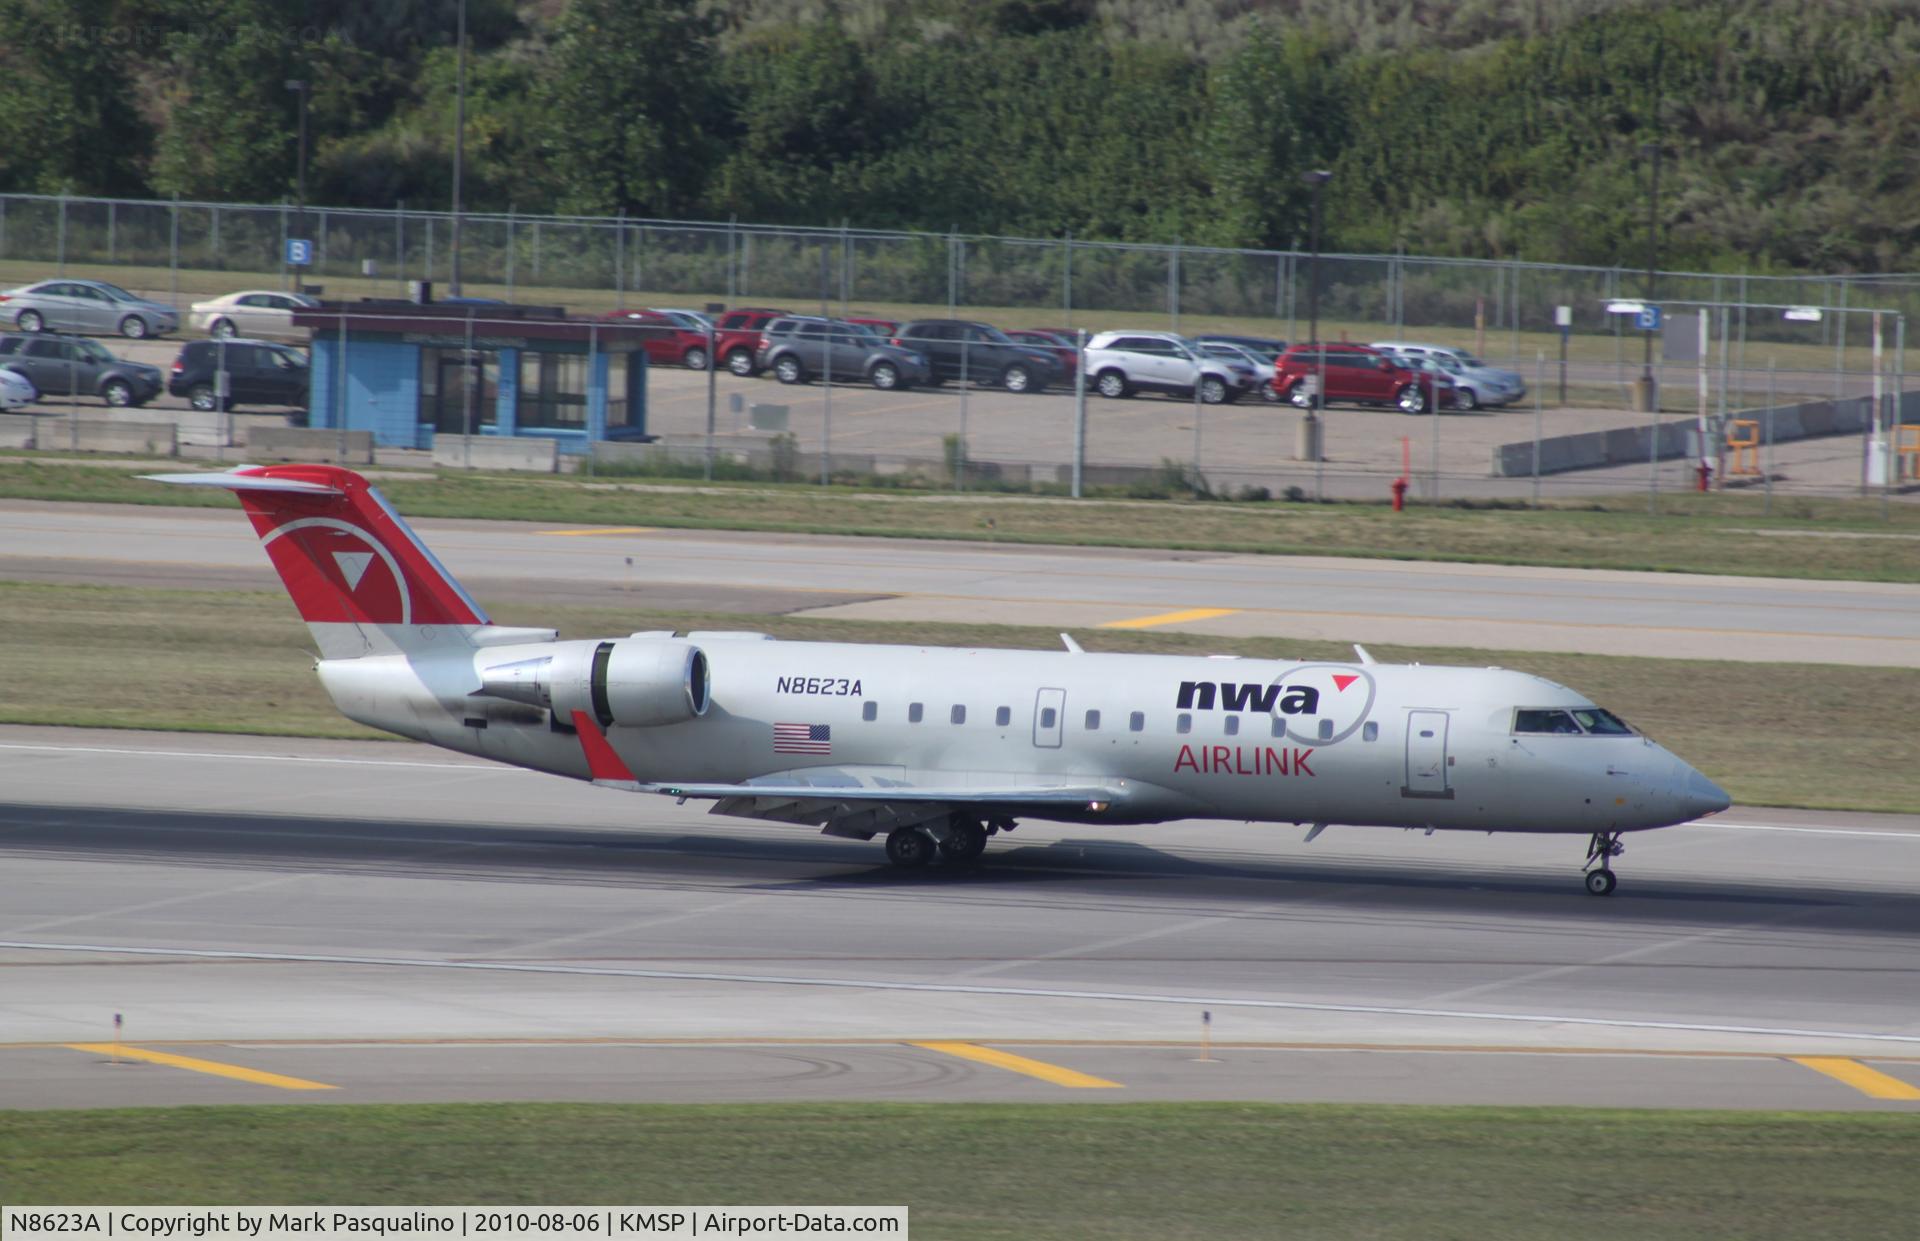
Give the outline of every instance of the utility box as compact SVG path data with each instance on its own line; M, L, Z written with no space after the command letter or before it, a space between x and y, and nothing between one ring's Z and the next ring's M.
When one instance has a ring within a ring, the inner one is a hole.
M1301 461L1318 461L1322 459L1323 449L1323 422L1316 414L1309 412L1302 417L1297 426L1294 459Z

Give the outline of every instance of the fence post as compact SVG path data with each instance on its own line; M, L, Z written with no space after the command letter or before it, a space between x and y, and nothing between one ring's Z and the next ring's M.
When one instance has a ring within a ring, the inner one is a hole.
M327 212L322 209L317 212L317 228L313 239L314 249L314 265L312 269L317 275L325 263L328 231L327 224Z
M1072 286L1072 271L1073 241L1070 229L1064 236L1063 271L1063 325L1071 328L1073 311ZM1078 497L1078 482L1076 473L1075 496Z
M841 231L841 315L843 319L850 314L851 269L852 255L850 240L850 220L844 216Z
M394 224L394 274L399 287L404 292L406 278L403 200L396 200L393 216Z
M516 261L515 210L514 206L510 201L507 222L507 244L506 277L507 300L511 302L514 298Z
M209 208L210 220L210 261L219 263L221 255L221 212L219 206L215 205Z
M286 203L284 199L280 205L279 219L280 223L280 284L287 287L289 276L289 266L287 262L287 241L289 237L289 221Z
M67 211L66 190L63 188L59 197L57 235L57 272L61 275L65 275L67 219Z
M539 283L541 276L541 222L537 217L532 224L531 260L532 276L535 285Z
M117 263L117 201L109 199L107 203L107 216L108 264Z
M949 319L956 317L957 293L956 283L957 279L957 252L959 241L956 225L951 227L948 242L948 286L947 307Z
M1168 267L1168 304L1171 321L1171 330L1177 334L1179 330L1180 307L1179 302L1179 271L1180 245L1177 241L1169 250Z
M434 218L431 213L423 213L423 226L425 231L424 264L423 279L431 282L434 278L434 241L435 237Z
M1071 496L1076 499L1082 498L1085 463L1087 418L1085 374L1084 365L1076 365L1075 384L1075 414L1071 476ZM1076 329L1076 344L1079 354L1083 359L1087 336L1085 329Z
M0 256L4 256L5 250L6 198L0 195Z
M1834 399L1838 401L1844 399L1844 360L1848 320L1847 313L1849 301L1849 282L1843 278L1840 283L1839 305L1840 313L1834 317L1835 321Z
M170 251L169 262L170 284L170 300L176 307L179 301L179 196L176 190L170 208Z
M738 244L737 215L729 215L727 237L728 248L727 271L727 300L730 305L738 299Z
M1544 351L1536 350L1536 371L1533 450L1532 457L1532 502L1535 507L1539 506L1541 498L1541 459L1543 428L1543 395L1545 370Z
M616 308L625 309L625 238L624 205L617 209L615 228L615 252Z

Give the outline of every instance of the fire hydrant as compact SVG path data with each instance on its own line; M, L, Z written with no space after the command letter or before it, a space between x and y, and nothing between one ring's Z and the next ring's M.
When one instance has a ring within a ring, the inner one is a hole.
M1404 510L1404 497L1409 485L1407 478L1403 476L1394 478L1390 483L1390 487L1392 494L1392 508L1396 513Z
M1709 461L1701 459L1696 466L1697 482L1697 489L1701 492L1707 492L1711 489L1710 484L1713 467Z

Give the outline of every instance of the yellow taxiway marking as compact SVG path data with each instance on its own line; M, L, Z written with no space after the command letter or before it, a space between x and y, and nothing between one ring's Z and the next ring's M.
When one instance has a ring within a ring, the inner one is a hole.
M1120 1083L1093 1076L1060 1066L965 1042L951 1041L921 1041L912 1045L1040 1079L1061 1086L1079 1088L1121 1088Z
M1793 1062L1831 1077L1848 1085L1873 1098L1901 1100L1920 1100L1920 1088L1872 1068L1854 1059L1839 1057L1794 1057Z
M1103 623L1097 627L1115 629L1141 629L1219 617L1235 614L1240 609L1218 608L1197 608Z
M289 1090L333 1090L334 1086L298 1078L133 1046L91 1043L64 1044L70 1049L118 1058L137 1060Z
M635 527L617 527L615 528L602 528L551 530L539 531L542 535L561 537L580 537L639 534L656 532L655 528Z

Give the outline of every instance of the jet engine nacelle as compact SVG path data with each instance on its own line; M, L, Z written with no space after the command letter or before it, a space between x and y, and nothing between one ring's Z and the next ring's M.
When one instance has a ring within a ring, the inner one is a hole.
M499 659L508 650L480 651L481 659L495 658L480 668L481 694L551 709L561 722L571 722L575 712L584 712L604 729L614 726L647 727L683 722L705 714L709 700L710 683L707 659L700 648L682 640L628 639L593 642L563 642L540 648L544 653L518 658Z

